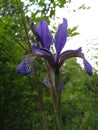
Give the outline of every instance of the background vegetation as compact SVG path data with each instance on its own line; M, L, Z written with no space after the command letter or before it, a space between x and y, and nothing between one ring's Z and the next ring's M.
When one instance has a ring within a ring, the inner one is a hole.
M43 109L48 122L48 126L49 130L55 130L55 122L52 120L54 115L53 108L51 101L49 90L43 83L43 79L45 75L45 68L43 59L40 59L35 62L36 68L37 77L34 76L34 74L28 77L22 76L16 73L16 68L17 66L23 58L25 54L29 52L28 46L30 43L34 44L34 36L33 34L26 15L29 11L29 8L32 4L34 9L31 15L31 19L36 25L41 19L46 19L50 25L51 21L55 16L56 7L58 6L61 8L63 8L65 4L70 4L71 0L68 1L64 0L51 0L47 3L46 1L42 0L41 1L37 0L30 0L27 4L18 0L0 0L0 130L45 130L44 125L45 127L44 117L43 119L42 113ZM98 130L98 87L97 89L98 83L98 75L94 69L94 75L91 77L89 77L76 61L76 59L71 59L66 62L63 68L63 80L65 85L65 89L62 93L62 111L63 121L66 130ZM73 36L74 31L76 31L76 27L75 29L69 29L69 36ZM36 79L39 85L36 85L35 81ZM42 99L43 105L41 106L40 102Z

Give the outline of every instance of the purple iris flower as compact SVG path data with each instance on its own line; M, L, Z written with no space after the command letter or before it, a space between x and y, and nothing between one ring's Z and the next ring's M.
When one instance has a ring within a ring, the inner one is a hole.
M92 67L88 61L85 58L81 48L79 48L76 50L70 50L64 51L62 54L61 52L64 47L66 43L68 34L67 33L67 21L64 17L63 21L64 22L60 24L54 38L52 37L50 32L48 26L47 22L44 20L42 20L39 24L36 29L36 35L39 40L39 43L36 45L32 46L32 54L28 54L24 59L19 65L17 68L17 72L22 74L25 75L30 75L32 73L33 69L33 64L34 60L38 57L42 57L46 59L50 67L54 70L55 74L58 74L60 69L64 62L66 60L73 57L79 57L83 59L84 67L86 71L89 75L92 75ZM54 42L56 53L55 55L52 53L50 49L53 42Z

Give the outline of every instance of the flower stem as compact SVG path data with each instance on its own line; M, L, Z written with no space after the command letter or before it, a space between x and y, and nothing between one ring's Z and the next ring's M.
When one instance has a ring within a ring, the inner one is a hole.
M56 110L55 110L57 125L58 123L58 130L64 130L64 129L63 125L60 111L61 111L61 86L62 88L61 83L61 76L60 72L57 74L55 74L55 85L57 94L56 103L56 107L55 105L56 109L55 107Z
M58 130L64 130L64 127L62 126L62 122L60 117L60 113L59 113L55 111L56 119L57 124L58 128Z
M61 105L60 107L61 101L61 84L60 86L61 80L61 76L59 75L55 75L54 70L53 72L52 68L49 67L47 62L46 61L47 66L47 70L48 76L51 86L50 88L50 92L51 96L54 109L55 115L55 119L57 128L55 129L59 130L63 130L64 129L62 125L62 122L60 117L61 117L60 113L60 109ZM54 79L53 77L54 75Z

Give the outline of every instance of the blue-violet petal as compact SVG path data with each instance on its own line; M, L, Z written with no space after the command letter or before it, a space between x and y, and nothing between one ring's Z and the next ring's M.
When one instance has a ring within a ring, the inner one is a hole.
M52 42L52 37L49 30L47 22L44 20L42 20L39 24L36 29L36 34L42 45L42 47L47 48L49 50L50 50L50 46Z
M91 75L92 77L93 72L92 71L92 67L88 61L84 58L83 60L84 64L84 67L86 71L88 74L89 75Z
M48 75L46 75L44 79L44 83L49 89L51 86L50 81L48 77Z
M55 46L57 54L58 55L59 55L65 44L67 39L67 19L64 18L63 21L63 23L59 25L58 29L55 36L54 43L55 41Z
M37 50L37 47L34 47L33 49L34 55L39 56L37 57L42 57L46 59L51 67L52 68L56 67L55 66L55 60L53 54L52 54L50 50L49 52L49 50L44 48L40 49L38 48Z
M59 67L61 67L63 65L64 61L70 58L77 57L79 57L83 59L84 57L84 53L83 55L82 51L81 47L75 50L68 50L63 52L59 57L59 61L58 64L59 62Z
M36 56L32 56L31 54L28 54L19 65L16 70L17 72L18 73L19 73L26 76L30 75L33 71L33 61L35 60Z

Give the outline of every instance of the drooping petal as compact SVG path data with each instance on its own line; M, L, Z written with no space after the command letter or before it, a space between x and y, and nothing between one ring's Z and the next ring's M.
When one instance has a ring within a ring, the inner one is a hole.
M30 75L33 71L33 61L35 60L36 56L31 55L33 54L28 54L19 65L16 70L17 72L18 73L19 73L26 76Z
M79 57L83 59L84 65L84 67L86 71L89 75L92 75L92 67L89 62L85 59L84 54L80 51L82 51L80 47L79 49L75 50L69 50L64 52L60 55L59 62L59 67L61 67L65 60L67 60L69 58L75 57Z
M59 58L59 67L61 67L65 60L69 59L67 58L77 57L84 58L84 54L81 52L82 50L83 49L79 48L76 50L69 50L62 53Z
M74 51L81 52L82 52L82 47L79 47L79 48Z
M92 68L92 67L88 61L84 58L83 59L84 67L86 71L88 74L89 75L93 76L91 75L93 75Z
M51 85L50 81L48 77L48 75L46 75L44 79L44 83L49 89L51 86Z
M48 75L46 75L44 79L44 83L49 89L51 86L51 85ZM64 89L64 85L63 81L60 81L60 91L63 91ZM54 86L56 85L54 84L53 84Z
M42 45L42 47L46 48L46 49L50 50L50 46L52 41L52 37L49 30L47 22L44 20L42 20L39 24L36 29L36 34Z
M45 85L49 88L54 89L55 85L55 77L53 69L51 68L47 68L49 69L48 72L48 74L47 72L44 78L44 81Z
M67 39L67 19L64 18L63 21L63 23L59 25L58 29L55 36L54 43L55 41L55 46L57 54L58 55L59 55L65 44Z
M55 66L55 60L53 54L48 50L44 48L40 49L41 48L34 47L33 49L33 53L34 52L36 56L45 58L48 62L51 67L54 68Z

